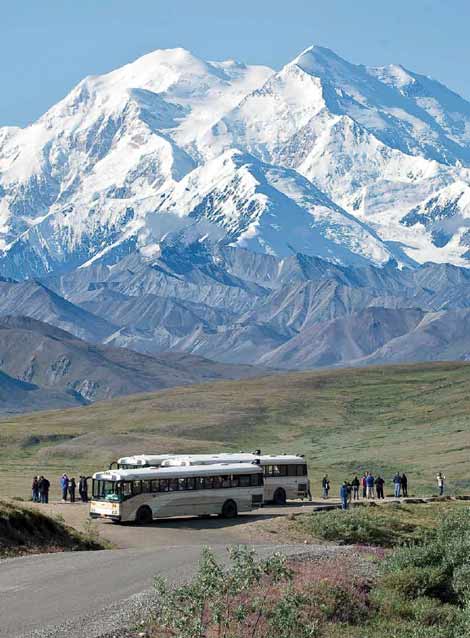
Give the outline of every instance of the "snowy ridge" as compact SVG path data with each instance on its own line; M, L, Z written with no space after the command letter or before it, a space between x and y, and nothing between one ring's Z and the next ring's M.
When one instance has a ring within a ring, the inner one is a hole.
M468 266L469 256L467 191L470 186L470 104L438 82L398 66L368 67L349 63L328 49L311 46L278 72L233 61L205 62L184 49L158 50L108 74L84 79L72 92L28 128L0 127L0 274L21 279L51 272L63 272L105 258L112 261L139 250L146 257L158 256L164 242L207 240L282 257L299 252L347 265L366 262L382 266L391 261L410 266L429 261Z

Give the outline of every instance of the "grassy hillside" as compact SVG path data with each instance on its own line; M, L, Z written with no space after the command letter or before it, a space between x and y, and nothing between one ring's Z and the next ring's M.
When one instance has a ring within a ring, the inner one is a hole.
M436 470L446 472L451 491L461 492L470 490L470 365L463 363L432 363L403 366L298 373L248 380L211 383L122 398L81 408L24 415L0 422L0 493L27 495L31 476L39 472L47 474L55 489L62 470L74 474L96 471L120 455L141 452L235 450L261 448L265 451L290 451L306 453L310 465L315 492L318 496L321 474L328 470L335 484L345 477L365 469L382 472L390 480L395 470L406 471L410 481L410 492L433 492Z
M54 519L36 510L21 506L16 503L0 500L0 558L20 554L41 552L102 549L103 545L96 539L86 535L66 526L59 520Z

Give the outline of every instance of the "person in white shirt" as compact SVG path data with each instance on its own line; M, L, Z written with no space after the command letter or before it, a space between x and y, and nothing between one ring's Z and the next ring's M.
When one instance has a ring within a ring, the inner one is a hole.
M436 478L439 491L439 495L442 496L444 492L445 480L445 476L441 473L443 472L439 472Z

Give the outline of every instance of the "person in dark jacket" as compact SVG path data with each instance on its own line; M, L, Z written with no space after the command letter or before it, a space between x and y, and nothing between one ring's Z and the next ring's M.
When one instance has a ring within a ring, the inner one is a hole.
M39 481L37 476L36 475L33 479L32 484L32 501L34 502L38 502L40 501L39 494Z
M352 484L353 494L353 499L358 501L359 497L359 490L360 484L359 477L355 476L352 481L351 486Z
M40 502L44 504L47 504L49 500L49 495L50 483L48 479L41 475L39 479L39 490Z
M349 506L349 491L350 487L347 481L345 480L340 489L340 493L341 505L342 510L347 510Z
M68 489L70 497L70 502L73 503L75 502L76 482L74 477L69 480Z
M330 484L328 474L325 474L325 475L322 480L322 498L327 499L329 494Z
M384 480L379 474L376 479L376 494L378 499L384 499Z
M79 494L82 501L83 502L88 502L88 481L86 477L81 475L80 477L79 484Z
M361 480L362 492L362 496L365 500L366 496L367 490L367 473L366 473L362 476Z
M60 481L61 490L62 494L62 499L64 502L67 501L68 492L69 480L68 476L64 473L61 478Z
M407 477L405 473L403 473L401 477L401 483L402 493L403 497L408 497L408 481Z

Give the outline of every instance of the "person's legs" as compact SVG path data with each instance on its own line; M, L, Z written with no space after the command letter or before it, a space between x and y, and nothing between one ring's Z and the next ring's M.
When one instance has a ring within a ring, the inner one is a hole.
M347 496L342 498L342 510L347 510L348 508L348 501Z
M67 501L67 488L63 488L62 493L62 499L65 501Z
M442 496L444 491L444 487L445 486L441 485L439 487L439 495Z

